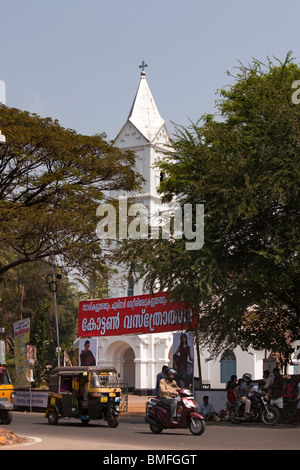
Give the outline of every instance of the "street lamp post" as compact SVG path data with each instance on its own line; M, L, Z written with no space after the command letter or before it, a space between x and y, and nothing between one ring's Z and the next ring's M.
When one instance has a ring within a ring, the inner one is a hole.
M57 358L58 356L57 363L57 364L59 368L61 364L60 361L60 348L59 333L58 322L57 303L56 294L57 288L57 284L55 280L56 279L61 279L61 275L57 274L55 277L54 265L52 265L53 274L49 274L46 279L46 281L48 284L49 290L53 293L54 301L54 306L56 325L57 346Z

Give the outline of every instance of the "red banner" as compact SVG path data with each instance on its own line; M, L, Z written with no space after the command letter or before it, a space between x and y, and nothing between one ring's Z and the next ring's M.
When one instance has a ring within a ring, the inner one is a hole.
M78 332L78 337L105 336L112 336L128 334L138 334L190 329L194 322L193 321L191 310L186 308L182 302L168 302L168 292L126 297L104 299L86 300L79 301Z

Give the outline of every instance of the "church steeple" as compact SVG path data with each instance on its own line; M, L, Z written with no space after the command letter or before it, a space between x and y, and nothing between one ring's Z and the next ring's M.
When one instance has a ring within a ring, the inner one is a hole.
M140 82L131 108L125 125L129 122L135 126L135 127L148 142L152 143L162 128L165 124L165 122L160 115L147 82L146 77L145 68L149 66L144 62L138 67L142 69L141 73ZM123 127L120 132L122 132L124 125Z
M156 164L158 160L164 157L170 143L169 133L165 122L160 115L147 82L146 77L145 69L148 65L143 61L140 66L141 70L140 82L131 108L127 119L114 141L114 145L120 149L133 151L136 155L135 170L143 176L144 180L141 192L134 197L139 200L148 205L154 203L160 203L160 196L157 190L161 179L160 171Z

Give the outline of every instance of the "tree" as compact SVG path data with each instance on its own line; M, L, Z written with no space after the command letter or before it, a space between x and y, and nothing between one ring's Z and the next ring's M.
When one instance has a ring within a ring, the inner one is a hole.
M140 179L133 171L135 158L132 153L119 150L106 141L104 135L85 136L64 128L50 118L45 118L1 105L0 110L1 129L6 136L6 144L0 147L0 238L1 248L4 253L0 260L0 276L17 265L46 260L52 257L60 258L61 262L71 268L78 268L85 272L92 272L95 268L100 270L105 263L105 257L96 235L97 216L96 209L105 196L104 191L114 189L134 190L138 187Z
M31 343L36 347L37 363L34 370L34 378L36 386L41 386L45 382L46 376L46 349L47 333L49 325L48 319L51 308L51 304L46 300L41 303L31 323L31 329L34 333L31 333Z
M284 63L268 60L266 65L256 60L247 67L240 64L234 84L227 89L220 90L216 116L204 115L200 121L185 128L178 126L168 158L158 163L166 176L161 185L161 192L165 203L175 198L182 204L205 204L205 244L201 250L187 251L183 240L179 241L152 240L147 242L126 243L120 258L131 266L132 271L145 275L148 288L156 286L170 290L175 297L181 297L199 307L200 333L202 344L210 348L215 356L224 348L239 344L243 347L273 348L279 343L289 351L289 342L300 337L300 272L299 255L300 200L299 188L300 174L300 107L292 102L292 84L300 78L300 69L292 60L289 52ZM256 331L268 318L272 314L272 323L277 325L276 335L269 329Z
M38 263L34 265L29 263L17 266L6 273L5 280L0 286L0 318L1 326L5 328L8 340L12 335L12 324L23 318L30 318L30 344L37 346L37 365L34 371L35 382L41 384L45 376L45 364L54 366L57 362L57 354L56 350L57 344L56 319L53 294L50 290L47 281L48 274L52 274L52 268L44 263ZM80 294L73 283L63 274L61 279L57 280L57 289L56 294L60 345L63 351L72 349L74 340L77 332L78 302ZM10 357L14 357L13 347L10 352Z

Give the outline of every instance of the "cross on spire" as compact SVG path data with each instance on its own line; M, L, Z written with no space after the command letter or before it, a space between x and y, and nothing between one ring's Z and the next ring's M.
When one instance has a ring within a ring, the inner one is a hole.
M149 66L147 65L149 64L146 64L143 60L141 65L139 65L139 68L143 69L142 70L141 75L145 75L145 73L144 69Z

